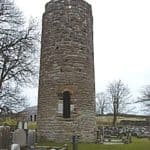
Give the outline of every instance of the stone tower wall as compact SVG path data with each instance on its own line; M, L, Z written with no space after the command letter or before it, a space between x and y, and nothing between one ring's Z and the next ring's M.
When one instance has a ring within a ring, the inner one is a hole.
M91 7L89 4L82 0L52 0L46 4L45 11L43 15L42 35L41 48L40 76L39 85L38 112L38 132L40 136L46 136L48 139L58 141L65 141L70 140L73 133L79 134L81 140L85 142L92 142L95 138L95 133L94 131L96 126L95 121L95 92L94 69L93 39L93 21ZM71 118L63 118L62 109L63 102L62 97L62 93L65 91L69 91L71 95Z

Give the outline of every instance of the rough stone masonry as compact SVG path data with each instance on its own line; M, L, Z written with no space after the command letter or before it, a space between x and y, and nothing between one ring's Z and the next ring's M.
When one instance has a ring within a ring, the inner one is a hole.
M40 137L44 137L52 141L61 142L70 141L73 134L79 135L80 141L87 142L93 142L95 139L95 129L96 125L95 116L95 90L94 67L93 39L93 20L91 7L88 3L83 0L52 0L46 4L45 8L45 12L43 15L42 34L41 47L40 75L39 80L38 112L38 134Z

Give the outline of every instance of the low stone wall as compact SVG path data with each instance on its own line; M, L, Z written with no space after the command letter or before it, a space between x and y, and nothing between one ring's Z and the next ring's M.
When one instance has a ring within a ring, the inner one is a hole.
M149 126L150 124L148 121L138 121L126 120L122 120L121 122L120 120L120 125L124 125L137 126Z

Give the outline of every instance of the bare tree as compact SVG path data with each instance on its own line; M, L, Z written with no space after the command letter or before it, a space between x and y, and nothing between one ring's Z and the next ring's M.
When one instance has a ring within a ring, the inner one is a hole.
M3 106L7 107L10 109L8 110L15 111L16 111L23 107L27 107L28 105L26 101L26 97L24 96L23 95L19 86L16 86L18 85L12 87L12 86L8 84L9 85L5 85L0 95L0 105Z
M113 114L113 124L115 127L117 120L117 118L118 114L123 113L126 109L130 103L129 101L130 95L130 91L127 85L126 85L120 80L116 81L114 81L108 85L107 92L109 97L110 107L112 108Z
M31 83L32 80L33 82L34 77L37 76L37 67L36 69L37 63L38 46L39 38L39 33L37 29L37 23L32 20L30 21L28 25L27 24L24 19L24 17L11 0L3 0L1 1L0 2L0 104L4 104L10 107L14 106L12 107L18 106L24 104L24 99L21 95L21 86L22 86L26 83Z
M96 105L97 113L103 115L106 111L108 105L108 101L106 100L108 100L107 95L103 92L99 92L101 93L97 93L96 96Z
M138 102L140 102L144 104L144 111L148 113L150 113L150 85L148 85L144 87L141 91L141 97L140 97Z

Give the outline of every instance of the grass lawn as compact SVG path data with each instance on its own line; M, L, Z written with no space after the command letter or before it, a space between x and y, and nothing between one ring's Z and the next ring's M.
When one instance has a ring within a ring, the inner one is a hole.
M96 144L92 144L82 143L78 144L78 150L150 150L150 140L146 139L133 139L133 142L130 144L124 144L110 145ZM68 144L69 148L69 150L72 150L72 145L70 144ZM54 145L54 142L53 144L51 143L45 143L45 145ZM56 145L58 146L57 143ZM43 143L42 145L44 145Z

